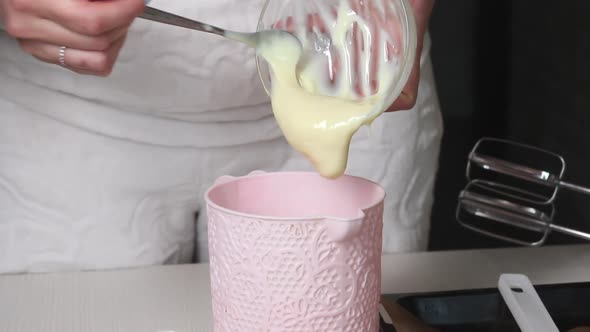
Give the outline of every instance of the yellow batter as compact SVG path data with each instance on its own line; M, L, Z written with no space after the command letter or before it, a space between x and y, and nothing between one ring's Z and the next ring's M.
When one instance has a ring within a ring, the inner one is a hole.
M271 101L274 115L289 144L296 150L303 154L314 166L318 173L327 178L336 178L344 174L347 164L349 147L352 137L362 125L368 125L387 108L384 94L388 92L397 68L391 65L381 66L378 83L379 89L377 93L368 98L354 98L355 93L350 82L352 65L347 62L346 35L355 21L360 27L364 38L371 38L371 33L367 26L348 6L348 0L343 0L339 9L339 13L334 21L327 24L332 41L335 47L344 51L344 62L341 75L344 79L340 80L330 96L319 93L325 80L321 75L326 72L325 65L318 59L317 63L312 62L299 72L297 66L303 51L297 40L290 38L281 38L270 43L261 44L257 50L258 54L268 62L272 75ZM360 60L368 63L367 53ZM388 61L385 55L382 61ZM365 84L363 91L369 88Z

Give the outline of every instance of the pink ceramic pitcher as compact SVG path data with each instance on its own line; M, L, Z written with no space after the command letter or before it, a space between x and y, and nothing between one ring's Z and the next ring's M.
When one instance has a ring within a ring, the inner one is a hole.
M344 176L334 180L325 179L315 173L295 172L263 173L255 172L243 177L221 177L206 194L208 217L208 231L214 328L215 332L318 331L378 332L378 309L380 286L383 201L385 193L379 185L358 177Z

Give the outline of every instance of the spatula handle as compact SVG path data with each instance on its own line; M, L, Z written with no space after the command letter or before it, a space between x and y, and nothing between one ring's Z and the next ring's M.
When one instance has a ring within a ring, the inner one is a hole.
M559 331L538 295L530 281L526 276L519 274L502 274L499 279L498 287L501 294L520 328L524 332L559 332Z

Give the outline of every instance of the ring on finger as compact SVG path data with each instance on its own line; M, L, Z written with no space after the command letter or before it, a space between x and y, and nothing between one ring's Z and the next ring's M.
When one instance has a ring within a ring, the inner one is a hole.
M63 67L65 67L66 66L65 62L66 46L60 46L58 52L58 64Z

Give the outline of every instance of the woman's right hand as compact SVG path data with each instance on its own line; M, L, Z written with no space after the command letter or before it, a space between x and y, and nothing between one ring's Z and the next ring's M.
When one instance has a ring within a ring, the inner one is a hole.
M128 28L132 22L144 10L144 0L104 0L100 1L82 0L0 0L0 17L4 23L4 28L9 34L17 39L22 49L40 60L54 64L59 64L60 56L60 47L66 47L63 66L78 73L102 76L106 76L110 74L120 50L124 43Z

